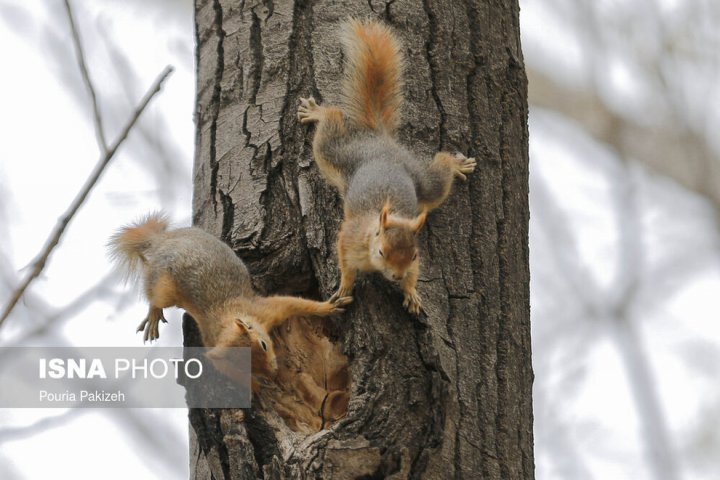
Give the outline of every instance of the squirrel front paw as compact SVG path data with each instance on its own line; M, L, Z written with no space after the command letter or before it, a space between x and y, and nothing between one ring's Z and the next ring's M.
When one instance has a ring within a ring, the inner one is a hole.
M300 104L297 115L298 119L302 124L316 122L320 121L322 118L322 108L316 102L312 96L308 98L300 98Z
M417 315L421 312L422 308L420 299L415 289L404 292L404 297L403 306L411 313Z
M348 287L342 285L342 281L339 288L331 297L328 301L335 301L341 298L348 298L352 299L352 293L353 287L352 285Z
M477 165L475 158L466 158L463 154L458 152L455 156L456 161L455 170L454 174L464 181L467 179L466 174L471 173L474 171Z

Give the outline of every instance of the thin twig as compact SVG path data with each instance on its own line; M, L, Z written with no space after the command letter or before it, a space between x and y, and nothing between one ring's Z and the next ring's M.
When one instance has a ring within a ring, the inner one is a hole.
M94 118L94 124L98 143L102 153L106 153L108 149L96 94L87 66L81 40L80 35L75 23L71 6L69 0L64 0L66 11L70 25L74 45L79 66L82 74L83 80L89 92L92 102Z
M32 281L40 275L50 255L59 242L66 228L84 202L105 169L114 156L119 147L124 141L151 100L160 90L164 81L173 70L172 66L168 66L162 72L145 95L131 118L114 143L100 159L79 193L72 202L70 206L61 218L47 240L43 249L32 264L30 271L25 279L12 295L0 318L0 326L5 321Z

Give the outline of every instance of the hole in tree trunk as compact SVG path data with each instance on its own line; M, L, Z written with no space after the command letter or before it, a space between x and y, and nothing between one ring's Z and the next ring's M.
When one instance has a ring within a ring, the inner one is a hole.
M328 320L314 317L296 317L288 320L282 325L274 330L271 335L277 357L278 371L276 379L272 382L264 382L260 391L256 395L263 409L272 409L282 418L291 430L303 433L314 433L328 428L339 419L345 416L350 397L350 374L348 360L342 353L342 345L331 340L327 330Z

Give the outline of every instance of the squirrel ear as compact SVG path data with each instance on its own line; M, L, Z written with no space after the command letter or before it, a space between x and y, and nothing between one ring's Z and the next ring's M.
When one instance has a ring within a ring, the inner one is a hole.
M250 328L243 320L239 319L235 319L235 323L239 330L246 333Z
M427 216L427 210L423 210L416 218L413 223L412 225L412 229L415 234L417 234L425 223Z
M383 229L387 228L388 224L388 218L390 209L390 205L389 201L386 201L381 212L380 219L380 225L381 229Z

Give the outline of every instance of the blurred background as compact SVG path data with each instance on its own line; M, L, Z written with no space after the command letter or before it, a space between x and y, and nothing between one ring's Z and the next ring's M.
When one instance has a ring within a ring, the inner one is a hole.
M532 303L536 462L538 479L720 479L720 243L720 142L718 135L720 107L720 4L711 0L544 0L521 0L522 39L530 86L531 299ZM146 305L113 274L104 247L113 230L152 209L165 208L179 225L189 225L194 128L192 120L195 93L193 12L191 0L92 0L72 3L109 144L113 141L159 72L170 63L175 69L68 228L49 263L0 330L0 345L47 345L138 346L135 327L145 315ZM0 303L3 307L99 157L91 103L78 66L65 6L61 0L0 0L0 40L2 46L0 173ZM105 478L186 478L188 471L186 410L0 410L0 479L43 478L72 469L75 478L95 478L100 468ZM159 345L180 344L180 311L169 309Z

